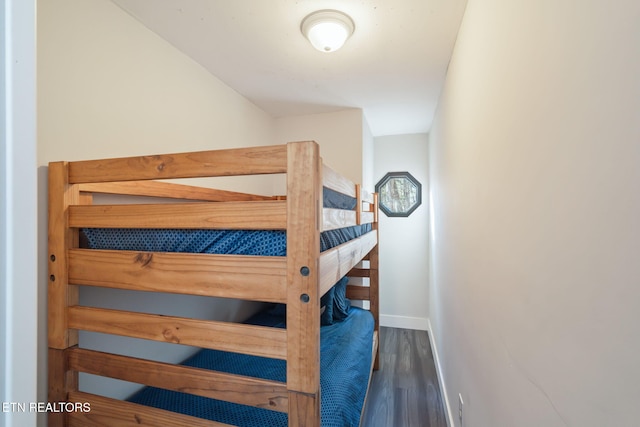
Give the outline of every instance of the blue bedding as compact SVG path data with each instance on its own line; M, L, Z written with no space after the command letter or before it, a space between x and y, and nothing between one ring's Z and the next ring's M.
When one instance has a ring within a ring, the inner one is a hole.
M80 231L80 246L85 248L160 252L178 252L247 255L276 256L286 256L286 230L233 230L225 229L221 230L157 229L125 229L85 228ZM371 224L365 224L360 226L356 226L322 232L320 238L321 244L320 250L324 251L365 234L371 230Z
M343 321L321 327L321 426L326 427L345 427L358 426L369 380L371 361L371 351L374 323L373 316L367 311L351 306L347 317ZM287 414L150 387L146 387L129 399L133 402L220 422L245 427L287 426ZM200 351L183 363L184 365L279 381L286 381L286 361L205 349ZM284 318L264 311L247 323L279 327L284 327Z
M241 230L219 229L212 230L168 229L125 229L85 228L80 230L80 247L94 249L104 249L161 252L178 252L269 256L286 256L286 230ZM349 227L323 232L320 236L320 250L324 251L356 238L372 230L371 223L358 226ZM356 205L356 199L323 187L323 206L329 208L353 210Z

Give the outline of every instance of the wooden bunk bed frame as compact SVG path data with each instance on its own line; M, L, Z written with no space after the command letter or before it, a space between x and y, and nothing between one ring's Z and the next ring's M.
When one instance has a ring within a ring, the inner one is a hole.
M377 196L364 191L323 164L316 142L295 142L282 145L75 162L49 163L49 256L48 327L49 402L89 402L91 411L50 412L49 427L105 425L140 426L220 426L227 425L78 391L78 372L83 372L250 405L288 413L289 427L320 427L320 298L341 276L368 277L370 286L348 286L347 298L368 301L375 320L372 369L378 369L378 265ZM177 228L286 229L287 257L277 257L137 252L79 249L78 230L83 227L128 228ZM79 306L79 285L220 297L287 304L287 329L267 328L235 323L199 320ZM78 348L78 329L282 359L286 360L287 383L239 377L214 371L205 376L191 368ZM262 196L163 182L168 179L286 173L286 197ZM322 230L370 222L373 231L321 254L319 236ZM178 204L93 205L93 193L117 194L182 199ZM322 186L358 198L356 211L329 210L322 206Z

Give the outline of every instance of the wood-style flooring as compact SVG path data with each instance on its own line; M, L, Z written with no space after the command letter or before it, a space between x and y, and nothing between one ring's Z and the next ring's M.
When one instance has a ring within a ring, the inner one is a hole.
M362 427L447 427L446 417L432 352L427 332L421 331L381 327L380 333L380 370L374 371L363 416Z

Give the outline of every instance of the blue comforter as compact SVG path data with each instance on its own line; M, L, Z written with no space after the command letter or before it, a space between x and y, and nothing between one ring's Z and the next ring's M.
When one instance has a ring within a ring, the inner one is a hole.
M368 311L353 307L344 321L321 327L321 426L326 427L343 427L358 426L369 380L371 361L371 350L374 324L373 317ZM229 424L245 427L287 426L287 414L150 387L143 389L128 400L133 402ZM279 381L286 381L286 361L205 349L200 351L186 361L184 365ZM248 323L279 327L284 327L284 318L264 313L251 319Z
M277 256L286 256L286 230L243 230L213 229L209 230L193 229L123 229L85 228L80 231L81 247L93 249L106 249L159 252L177 252L244 255ZM324 251L358 237L372 230L371 223L356 226L327 231L320 234L320 250Z

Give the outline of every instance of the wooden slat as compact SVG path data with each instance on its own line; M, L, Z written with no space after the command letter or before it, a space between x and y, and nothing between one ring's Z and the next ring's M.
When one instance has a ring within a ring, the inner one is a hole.
M178 317L158 315L77 306L69 308L69 317L70 327L82 330L167 342L185 345L280 359L286 359L286 330L282 329L224 322L199 320Z
M138 427L142 426L155 427L161 426L166 427L232 427L230 425L198 418L160 409L145 406L133 403L82 392L70 393L69 402L88 403L90 411L75 411L69 414L69 427L102 427L107 426L130 427Z
M81 192L80 191L79 200L80 204L83 205L89 205L93 204L93 196L91 193Z
M148 180L222 176L249 175L264 174L285 173L287 164L286 145L268 146L159 155L71 162L69 166L69 178L71 183L81 183Z
M372 352L372 371L373 369L373 362L378 352L379 346L379 331L374 331L373 335ZM371 377L370 375L370 379L371 381Z
M163 182L153 181L128 181L126 182L117 182L95 183L79 184L80 191L85 192L109 194L171 198L186 200L209 201L245 201L272 200L271 196L256 195L223 190Z
M323 208L323 227L322 231L337 229L345 227L355 226L357 224L356 219L356 213L355 211L327 208Z
M49 272L48 291L48 339L49 347L61 349L77 344L78 340L77 333L68 329L66 313L67 306L77 304L78 298L78 291L76 287L69 285L67 270L67 249L78 246L78 237L77 230L69 230L68 225L68 210L69 204L79 204L79 192L77 186L68 184L68 163L61 162L49 163L48 176L48 265Z
M369 283L370 288L369 309L374 318L374 331L379 334L380 327L379 316L379 243L377 243L371 250L368 255L369 261L369 268L370 272ZM376 356L374 362L374 369L379 370L379 347L376 351ZM374 232L376 235L376 241L379 242L379 237L378 225L377 221L374 225ZM377 210L377 193L375 196L376 212Z
M379 214L379 197L378 193L374 193L373 214L374 212L374 223L378 224L377 223L380 221L378 220Z
M57 401L66 401L68 391L66 385L66 378L65 374L67 370L66 363L65 350L50 348L48 351L48 401L56 402ZM55 426L62 426L65 420L61 419L59 420L50 420L48 425Z
M362 214L363 210L362 193L362 189L360 184L356 184L356 220L358 225L362 224Z
M355 183L344 177L328 166L324 164L322 170L323 176L322 181L324 186L354 198L356 197L356 187Z
M370 277L370 270L367 268L361 268L353 267L347 274L348 276L353 277Z
M360 224L374 223L374 213L370 212L363 212L362 211L361 216Z
M286 228L286 201L257 201L252 202L183 203L179 204L104 205L84 206L69 206L69 223L70 227L105 228L169 228L192 229L227 229L274 230Z
M335 284L338 280L349 272L377 243L377 232L374 230L358 238L331 249L323 252L320 257L320 288L322 295Z
M289 392L289 427L320 427L320 394L317 392L313 394L308 394L296 392Z
M83 349L74 349L70 351L69 362L71 368L83 372L186 393L282 412L288 412L288 395L285 383L224 373L203 369L146 360Z
M263 257L253 256L142 252L77 249L69 251L69 281L74 284L134 290L233 298L271 302L286 302L287 289L286 278L286 257Z
M307 397L316 396L319 391L320 377L320 308L318 287L319 271L318 267L319 245L319 223L322 210L322 197L321 164L318 145L313 142L288 144L287 204L287 280L288 284L287 317L288 350L287 365L287 381L289 390L303 393ZM314 411L313 414L305 414L304 419L319 418L319 411L314 410L319 404L316 400L312 405L305 403L302 407ZM312 424L292 424L290 419L290 426L311 426Z
M60 350L62 349L49 348L48 353L48 402L63 402L67 401L68 393L78 390L78 376L77 372L68 370L67 355L68 349ZM48 427L64 427L67 423L66 414L62 412L50 412L48 415Z
M361 189L361 197L362 201L367 203L369 204L373 204L374 202L374 193L372 193L364 189Z
M348 285L346 291L346 295L348 299L368 301L370 298L370 288L367 286L362 286Z

